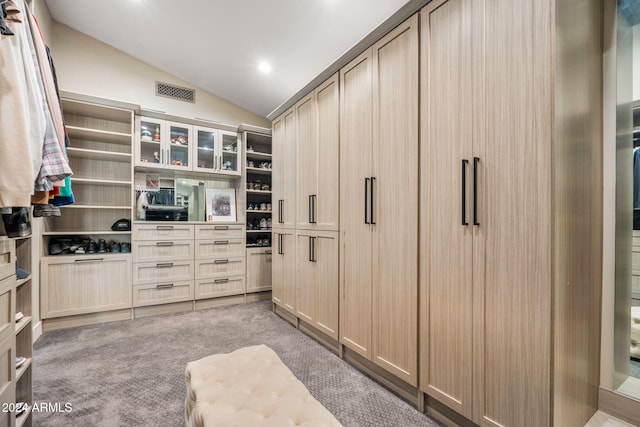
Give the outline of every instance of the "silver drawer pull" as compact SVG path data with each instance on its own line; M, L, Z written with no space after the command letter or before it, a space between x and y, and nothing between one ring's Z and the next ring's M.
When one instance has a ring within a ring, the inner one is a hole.
M223 241L214 241L214 245L228 245L229 243L229 241L227 240Z
M214 263L217 264L225 264L229 263L229 260L227 259L225 260L214 260Z
M214 280L214 283L224 283L229 282L229 278L225 278L223 279L218 279Z
M169 225L159 225L155 227L157 228L155 229L160 230L173 230L174 228L173 226Z
M169 289L174 287L174 284L163 284L162 285L158 285L157 284L156 289Z
M173 267L174 264L172 263L159 263L155 265L157 266L155 267L160 268Z
M85 263L100 262L104 261L104 258L93 258L89 259L78 259L73 262L77 263Z
M215 226L214 229L217 230L229 230L229 226Z
M174 243L172 242L158 242L157 241L156 246L161 247L170 247L174 245Z

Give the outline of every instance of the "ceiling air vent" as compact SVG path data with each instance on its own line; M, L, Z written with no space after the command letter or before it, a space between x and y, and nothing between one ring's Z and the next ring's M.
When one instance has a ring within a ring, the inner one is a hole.
M188 102L195 103L195 91L196 90L177 86L161 82L156 82L156 95L159 96L166 97L174 99Z

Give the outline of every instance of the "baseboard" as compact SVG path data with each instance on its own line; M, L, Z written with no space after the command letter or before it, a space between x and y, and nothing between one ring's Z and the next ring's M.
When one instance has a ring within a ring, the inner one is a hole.
M329 336L311 325L299 319L298 329L318 342L328 349L333 352L337 355L339 355L339 349L340 345L338 341Z
M134 318L136 319L149 317L158 315L162 315L180 313L193 311L193 301L188 301L184 302L167 304L138 307L134 308Z
M598 410L628 422L634 425L640 425L640 401L613 391L600 387L599 390Z
M298 320L296 316L293 315L289 312L278 305L274 303L273 307L273 311L274 313L293 325L293 326L297 328L298 324Z
M43 332L47 332L62 329L108 322L128 320L132 320L132 314L131 309L124 309L105 312L69 316L57 318L43 319L42 322L42 328Z
M425 394L425 399L426 413L433 418L448 427L476 427L478 426L474 423L448 407L439 401Z
M33 327L32 334L32 340L34 344L40 336L41 336L43 332L43 328L42 321L38 321Z
M239 304L244 304L246 299L244 294L240 295L224 297L202 300L196 300L194 308L197 310L206 309Z
M247 303L252 302L263 301L272 299L272 295L271 291L266 291L262 292L248 293L246 295L246 301Z

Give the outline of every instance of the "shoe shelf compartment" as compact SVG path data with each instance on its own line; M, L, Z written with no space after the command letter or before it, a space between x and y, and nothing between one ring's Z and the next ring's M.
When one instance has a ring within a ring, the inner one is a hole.
M246 169L247 173L249 173L259 175L271 175L271 169L260 168L252 167L247 167Z
M266 209L272 202L272 145L271 136L267 131L263 134L248 131L243 133L245 144L245 174L246 178L245 187L246 213L246 248L266 248L271 246L271 228L267 226L266 221L271 221L272 209ZM247 266L247 278L249 274L249 266ZM263 209L259 209L260 205L263 205ZM250 282L248 277L247 284Z
M32 383L33 333L33 322L32 277L31 273L33 268L32 261L32 242L30 237L17 239L15 243L16 267L28 274L25 278L16 281L16 313L21 312L23 317L15 323L16 357L23 357L27 360L16 370L16 403L24 402L28 405L28 409L16 418L16 425L32 425L30 410L33 403Z
M247 160L269 161L272 159L272 154L270 153L254 151L247 151L246 154Z

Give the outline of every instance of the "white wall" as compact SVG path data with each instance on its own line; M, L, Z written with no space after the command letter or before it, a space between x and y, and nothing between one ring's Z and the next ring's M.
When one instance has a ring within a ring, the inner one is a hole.
M189 118L199 118L232 125L243 123L264 127L271 127L270 121L180 79L68 27L54 21L53 28L53 43L51 48L55 62L60 89L68 91L127 102L139 105L144 109L158 110L168 114ZM196 104L155 96L155 81L163 82L196 89Z
M32 0L31 6L30 6L33 13L37 19L46 44L51 47L53 36L53 29L54 21L45 0Z

